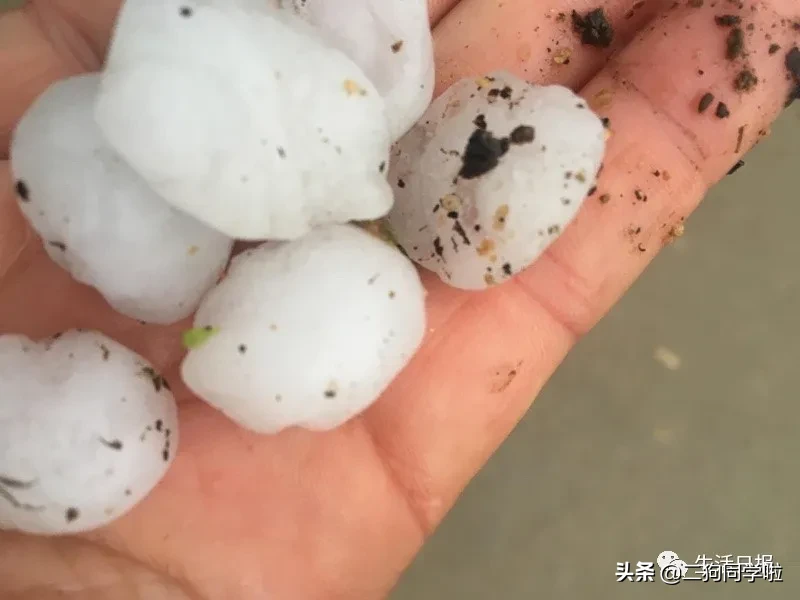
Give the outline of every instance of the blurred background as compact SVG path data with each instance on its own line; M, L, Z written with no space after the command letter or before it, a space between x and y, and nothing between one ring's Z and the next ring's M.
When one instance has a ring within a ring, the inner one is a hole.
M401 581L389 600L458 599L462 600L584 598L599 600L682 598L800 598L800 479L798 475L800 404L800 296L800 122L800 106L795 106L773 127L773 134L747 157L747 165L717 186L687 223L685 235L666 248L615 309L573 351L510 438L473 482ZM782 582L726 583L684 582L674 587L656 583L616 582L617 563L654 562L661 551L673 551L690 564L699 556L769 554L782 568ZM0 10L21 1L0 0Z

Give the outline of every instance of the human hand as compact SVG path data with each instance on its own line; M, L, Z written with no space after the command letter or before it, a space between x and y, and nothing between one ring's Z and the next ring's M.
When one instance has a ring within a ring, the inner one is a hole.
M480 294L458 292L426 274L430 331L423 349L382 399L363 416L328 434L288 431L274 437L260 437L237 428L188 394L177 379L182 324L169 327L142 326L111 311L94 291L77 284L50 262L18 213L7 164L3 164L0 209L0 330L40 336L75 327L97 328L152 360L172 382L181 404L181 449L169 474L141 506L107 528L81 537L52 539L0 534L0 587L9 597L56 598L56 590L72 590L76 597L132 597L163 598L375 598L384 595L471 478L510 431L574 341L601 317L666 241L679 232L683 220L706 192L766 130L784 103L790 87L783 58L800 36L792 29L790 0L772 0L753 12L732 6L698 8L654 0L632 11L628 1L607 0L603 5L616 29L616 42L609 51L580 45L570 26L569 11L595 8L590 2L505 0L502 4L462 0L436 28L439 92L455 80L503 66L536 82L563 83L579 90L602 116L609 118L612 135L599 187L565 234L542 259L511 283ZM6 151L9 131L25 107L53 79L98 66L118 3L55 0L30 3L25 11L0 18L1 148ZM721 13L739 14L755 28L746 34L747 59L760 81L747 95L734 92L732 85L746 61L725 59L727 29L713 21ZM705 92L712 92L731 109L727 120L715 117L716 102L702 116L696 107ZM457 2L436 1L431 4L434 23ZM609 63L609 54L631 42ZM771 56L768 50L773 43L782 48Z

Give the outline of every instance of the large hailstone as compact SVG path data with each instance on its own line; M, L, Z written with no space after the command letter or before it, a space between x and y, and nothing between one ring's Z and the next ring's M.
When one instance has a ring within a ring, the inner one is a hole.
M595 180L603 159L606 138L603 123L579 96L561 86L534 86L502 71L485 77L459 81L433 103L421 120L394 148L389 177L397 196L388 220L394 237L413 260L436 273L443 281L457 288L476 290L500 284L535 261L573 219Z
M422 115L432 100L434 87L434 59L427 0L292 0L298 12L316 27L327 42L341 50L360 66L386 100L386 111L393 141L400 138Z
M196 314L194 331L201 340L188 354L182 366L182 378L195 393L242 426L261 433L274 433L293 425L315 430L333 429L368 407L399 373L420 345L425 329L424 291L414 266L392 246L352 225L334 225L316 230L296 242L264 244L235 258L225 279L207 295Z
M73 533L98 528L120 517L141 501L163 477L175 454L178 438L177 407L164 379L142 357L98 332L72 331L37 343L21 335L0 335L0 528L45 535Z
M11 147L11 168L15 178L19 206L33 228L43 239L45 248L50 257L80 281L98 289L115 310L133 318L156 323L169 323L182 319L193 312L203 295L217 280L228 259L232 243L230 239L169 206L107 145L93 119L93 108L99 86L100 76L92 74L73 77L53 84L33 103L15 129Z
M384 101L363 71L341 52L325 44L313 27L290 11L276 10L275 4L259 0L127 0L118 18L95 115L110 143L168 202L233 238L295 240L314 226L334 222L376 219L388 213L393 194L385 178L390 141Z

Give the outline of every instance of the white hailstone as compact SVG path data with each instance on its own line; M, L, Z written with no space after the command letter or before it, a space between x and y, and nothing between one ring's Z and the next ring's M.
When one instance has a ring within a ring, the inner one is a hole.
M254 248L235 258L225 279L205 297L196 315L194 332L201 343L186 343L191 349L181 367L184 382L199 396L244 427L261 433L274 433L294 425L314 430L333 429L365 409L382 393L419 347L425 331L424 289L412 263L390 245L353 225L333 225L315 230L298 241Z
M324 39L344 52L360 66L386 100L386 110L393 141L400 138L422 115L432 100L434 87L434 59L427 0L293 0L297 11L319 29Z
M43 239L45 249L52 259L71 273L74 278L99 290L115 310L133 318L156 323L172 323L191 314L202 296L217 280L229 257L232 240L169 206L107 145L93 119L93 108L99 86L100 76L92 74L73 77L53 84L32 105L20 121L14 133L11 148L11 168L14 174L19 205L32 227Z
M415 262L435 272L443 281L457 288L476 290L500 284L535 261L572 220L596 180L605 151L605 132L601 119L589 109L585 101L566 88L558 86L535 86L503 71L485 77L459 81L434 102L418 124L398 142L393 152L389 178L395 190L395 204L387 221L396 240Z
M326 45L312 26L289 10L276 10L275 5L261 0L126 0L118 18L95 115L112 146L170 203L233 238L293 240L320 224L379 218L387 213L394 199L385 177L390 141L384 101L363 71L341 52Z
M77 330L36 343L23 335L0 335L0 528L36 534L55 535L91 530L109 524L141 501L164 476L175 454L178 438L177 407L164 379L142 357L100 333Z

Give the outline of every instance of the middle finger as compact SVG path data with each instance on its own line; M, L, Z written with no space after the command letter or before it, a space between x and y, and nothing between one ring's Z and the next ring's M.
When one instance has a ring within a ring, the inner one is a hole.
M542 84L558 83L579 90L605 63L611 54L624 47L643 26L670 3L665 0L603 0L546 0L542 2L526 0L507 0L498 3L481 0L461 0L436 27L437 95L461 78L499 69L507 70L529 81ZM582 44L580 36L573 28L572 10L582 15L601 7L613 29L613 42L607 47Z

